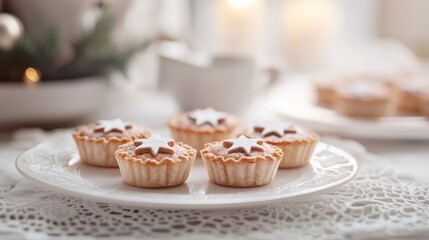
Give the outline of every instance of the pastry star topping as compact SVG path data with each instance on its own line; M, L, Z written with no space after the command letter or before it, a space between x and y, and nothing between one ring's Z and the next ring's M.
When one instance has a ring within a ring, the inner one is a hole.
M286 134L293 134L298 132L291 127L293 126L287 127L286 127L279 125L271 125L269 126L256 126L254 127L254 131L261 133L262 136L264 137L273 136L282 137Z
M164 153L166 154L173 155L175 151L172 147L174 146L175 142L173 139L163 139L156 137L152 137L154 138L146 139L138 139L134 141L134 145L136 146L135 150L135 154L140 155L138 154L151 153L151 155L155 157L156 156L160 153Z
M213 126L216 126L226 119L225 118L226 113L217 111L212 108L208 108L204 109L198 109L193 111L189 113L188 117L192 120L194 121L195 125L200 126L204 124L209 124Z
M240 137L236 139L232 139L224 140L222 143L224 147L228 148L228 153L234 153L239 152L247 154L245 155L250 155L252 151L256 151L263 152L264 148L262 147L263 141L260 139L250 139L242 135Z
M133 126L129 125L131 124L125 123L120 119L115 119L113 120L100 120L98 123L98 124L94 130L94 132L102 132L107 133L115 131L118 132L122 133L123 132L127 129L129 129Z

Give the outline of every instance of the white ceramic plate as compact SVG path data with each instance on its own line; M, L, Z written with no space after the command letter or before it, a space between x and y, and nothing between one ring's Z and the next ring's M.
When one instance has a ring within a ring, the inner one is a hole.
M351 118L339 115L329 109L317 106L315 102L315 94L311 83L307 76L300 76L280 83L269 92L267 99L267 103L270 108L278 114L322 133L336 134L351 137L378 139L407 140L425 140L429 139L429 121L423 117L415 116L399 116L385 117L377 119L367 119Z
M244 207L262 205L272 202L283 201L320 193L322 191L334 188L346 183L354 178L358 170L358 165L355 159L347 153L340 149L323 143L319 143L309 165L302 168L290 170L280 170L272 183L266 186L257 188L231 188L219 186L209 182L205 167L201 159L197 159L185 184L176 187L159 189L146 189L129 186L123 183L118 169L108 169L89 166L81 163L73 143L69 138L63 142L45 143L36 146L28 150L19 156L16 162L16 167L22 175L55 191L79 197L92 199L97 201L152 208L187 209L206 209Z

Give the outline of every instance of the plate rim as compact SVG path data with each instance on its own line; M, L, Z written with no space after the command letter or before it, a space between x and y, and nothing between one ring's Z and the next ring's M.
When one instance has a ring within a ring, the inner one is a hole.
M332 148L348 159L348 161L352 166L352 172L344 178L334 182L321 186L295 192L270 196L260 196L256 198L238 199L222 199L216 201L212 200L208 202L207 199L201 201L197 203L193 202L178 202L174 200L163 202L157 202L151 201L147 198L143 198L137 202L138 201L127 200L115 198L108 198L95 194L91 194L88 192L79 192L79 190L65 187L56 184L52 184L48 179L39 178L24 165L23 160L23 155L40 147L47 144L54 144L48 141L36 145L19 154L15 161L15 167L20 174L28 180L34 181L45 188L65 195L94 201L102 203L107 203L137 207L170 209L175 210L195 209L208 210L219 209L242 208L266 205L270 203L283 202L288 202L303 198L316 193L322 194L325 192L341 186L349 182L355 178L360 169L359 164L355 157L354 157L343 149L331 144L320 142L317 144L323 144Z

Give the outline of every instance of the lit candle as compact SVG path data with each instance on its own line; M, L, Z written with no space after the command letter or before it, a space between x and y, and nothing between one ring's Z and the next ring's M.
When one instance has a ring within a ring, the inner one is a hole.
M284 26L283 49L289 64L296 68L303 68L313 66L319 63L324 56L325 52L337 26L339 15L337 7L332 0L301 0L297 1L286 2L284 6L283 21Z
M262 30L265 0L220 0L215 2L214 41L214 50L216 54L224 54L244 56L256 56L261 50Z
M36 85L40 82L41 76L40 71L34 68L30 67L25 70L23 78L26 85L28 86L32 86Z

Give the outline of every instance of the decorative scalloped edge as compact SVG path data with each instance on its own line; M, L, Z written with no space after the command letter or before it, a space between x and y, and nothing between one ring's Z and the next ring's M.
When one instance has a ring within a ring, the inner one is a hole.
M214 142L212 143L208 143L204 146L206 147L200 151L201 155L205 160L210 161L221 161L226 163L229 162L242 162L240 161L252 162L252 163L257 161L260 160L265 161L263 160L272 161L276 161L282 158L284 154L283 153L282 149L273 145L268 145L274 149L274 153L266 155L267 156L244 156L239 159L231 158L233 157L225 158L225 156L220 156L213 154L210 150L214 145L221 144L221 142Z
M188 145L181 142L176 142L177 145L186 149L187 153L185 154L179 154L179 158L177 159L169 157L165 157L160 160L158 160L151 158L144 159L136 157L126 157L127 153L126 149L128 146L134 144L130 142L129 142L119 146L118 150L115 151L115 155L117 160L126 161L140 162L141 164L145 164L155 166L153 165L157 166L165 164L173 164L177 162L186 161L196 157L197 153L195 149Z
M174 116L170 119L168 123L168 127L172 130L177 131L189 132L201 134L202 134L225 133L230 131L231 133L238 129L240 125L240 121L238 117L234 115L228 114L227 114L225 118L226 118L227 122L230 122L227 120L232 120L232 124L227 125L225 129L211 128L213 129L202 129L201 127L193 126L194 125L188 126L181 126L178 122L179 119L183 116L187 114L188 113L181 113L175 116Z

